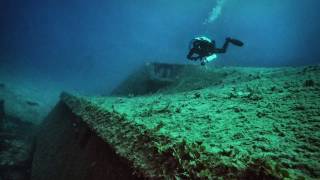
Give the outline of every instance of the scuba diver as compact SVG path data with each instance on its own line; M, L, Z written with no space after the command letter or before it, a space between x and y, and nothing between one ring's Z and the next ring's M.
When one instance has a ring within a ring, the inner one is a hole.
M241 47L244 43L239 40L231 38L230 37L226 38L225 42L222 48L216 48L215 43L216 42L206 37L202 36L201 37L197 37L193 39L190 43L189 52L187 56L188 59L194 61L200 60L201 61L201 65L204 65L209 62L217 58L217 53L226 53L229 43L231 43L237 46Z

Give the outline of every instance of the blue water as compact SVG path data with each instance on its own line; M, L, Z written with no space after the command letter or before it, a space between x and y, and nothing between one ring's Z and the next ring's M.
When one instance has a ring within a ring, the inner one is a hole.
M320 62L319 39L320 26L319 13L320 1L316 0L226 0L222 3L214 0L107 0L67 0L1 0L0 5L0 66L7 69L14 76L19 75L42 77L51 81L63 82L66 86L91 91L107 91L113 88L133 70L145 62L154 61L177 63L190 63L186 58L189 42L194 36L205 35L215 40L218 46L222 46L225 38L229 36L242 40L246 45L242 48L231 46L226 54L220 55L214 65L221 66L290 66L316 64ZM214 18L209 22L208 20L212 14Z

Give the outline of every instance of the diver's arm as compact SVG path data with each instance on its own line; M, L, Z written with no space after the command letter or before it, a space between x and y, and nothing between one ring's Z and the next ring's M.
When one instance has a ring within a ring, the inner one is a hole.
M200 58L200 56L199 56L194 57L193 55L195 54L195 49L193 48L191 49L190 50L187 56L187 58L190 60L196 60Z

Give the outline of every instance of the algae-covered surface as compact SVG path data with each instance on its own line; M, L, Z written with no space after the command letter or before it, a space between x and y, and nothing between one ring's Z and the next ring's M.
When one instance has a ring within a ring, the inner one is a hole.
M320 179L320 66L315 66L295 68L221 68L204 70L204 81L192 81L192 75L174 86L155 94L137 97L82 97L63 94L61 99L101 137L108 143L113 146L119 155L128 159L137 170L137 176L183 179L205 178L212 179L252 179L256 178L265 179ZM215 79L211 75L224 73L223 77L219 75L219 80ZM198 87L188 91L185 87L194 87Z

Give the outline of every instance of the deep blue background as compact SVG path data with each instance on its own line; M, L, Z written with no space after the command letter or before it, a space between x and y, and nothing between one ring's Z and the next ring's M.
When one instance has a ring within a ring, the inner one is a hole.
M189 42L195 35L206 35L216 40L218 46L222 46L225 37L230 36L238 38L245 42L245 48L230 47L228 54L220 55L216 65L259 66L303 65L320 63L319 37L320 27L319 0L227 0L223 7L221 16L214 22L210 24L203 24L212 8L216 5L216 0L90 0L0 0L0 66L16 69L15 74L23 73L33 76L41 76L53 81L60 81L71 86L92 91L99 89L110 90L129 73L144 62L153 61L180 63L190 63L185 58Z

